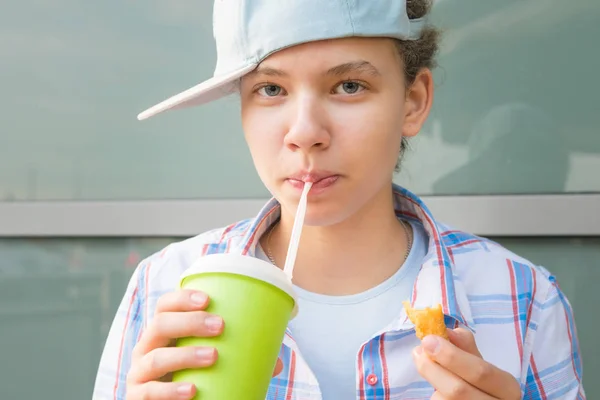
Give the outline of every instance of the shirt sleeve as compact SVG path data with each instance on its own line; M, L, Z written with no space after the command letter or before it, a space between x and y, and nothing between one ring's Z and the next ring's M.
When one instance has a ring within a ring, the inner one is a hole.
M111 326L102 354L96 378L92 400L125 400L126 378L130 367L132 351L139 338L144 325L145 313L144 277L146 268L143 263L137 267L129 281L126 291L121 301Z
M529 360L529 364L524 392L524 399L531 400L559 399L564 400L586 400L585 393L582 384L582 365L578 339L572 308L568 300L552 276L550 276L550 286L546 297L540 305L541 309L540 315L535 326L529 327L535 330L533 345Z

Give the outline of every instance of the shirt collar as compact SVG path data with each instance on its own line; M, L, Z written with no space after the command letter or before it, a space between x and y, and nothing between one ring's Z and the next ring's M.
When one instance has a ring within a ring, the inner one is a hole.
M422 224L428 236L428 251L414 285L411 301L412 306L417 308L430 307L440 304L446 317L456 321L474 332L474 323L465 290L455 273L454 261L444 242L441 229L426 205L418 196L408 190L393 183L393 192L396 215L405 219L414 221ZM260 238L279 218L282 211L277 199L271 198L260 211L256 218L250 221L240 245L241 254L252 256L256 256L256 249ZM407 315L403 312L397 324L393 324L393 329L403 329L407 322Z

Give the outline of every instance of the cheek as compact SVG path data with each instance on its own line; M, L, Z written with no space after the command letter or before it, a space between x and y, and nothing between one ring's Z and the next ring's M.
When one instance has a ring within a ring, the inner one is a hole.
M399 152L402 136L402 115L400 111L395 112L393 106L378 102L378 104L346 109L343 116L339 116L334 120L339 121L336 128L342 153L353 154L357 164L367 164L372 168L387 169L389 164L393 164L391 168L395 165Z
M242 108L242 125L244 136L254 162L256 168L259 174L263 179L267 177L268 171L273 170L273 166L277 161L279 150L281 145L280 130L275 119L259 109Z

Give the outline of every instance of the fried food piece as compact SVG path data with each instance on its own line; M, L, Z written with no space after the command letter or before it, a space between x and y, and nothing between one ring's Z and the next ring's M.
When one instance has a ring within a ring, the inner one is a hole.
M408 301L404 301L403 304L408 316L408 317L415 326L416 332L416 336L421 340L428 335L436 335L448 339L447 330L444 321L444 315L440 304L432 308L428 307L424 309L413 309Z

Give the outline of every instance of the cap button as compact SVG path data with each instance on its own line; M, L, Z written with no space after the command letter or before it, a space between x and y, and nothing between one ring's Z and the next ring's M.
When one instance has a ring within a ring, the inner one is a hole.
M367 380L367 383L372 386L376 385L378 381L378 377L374 374L369 374L366 380Z

